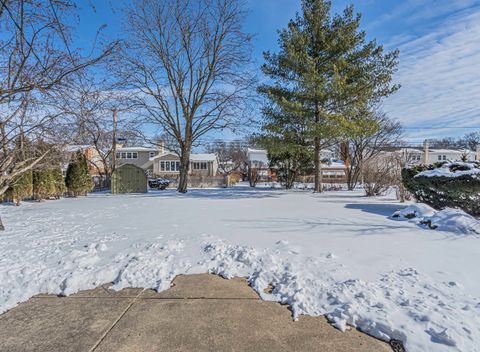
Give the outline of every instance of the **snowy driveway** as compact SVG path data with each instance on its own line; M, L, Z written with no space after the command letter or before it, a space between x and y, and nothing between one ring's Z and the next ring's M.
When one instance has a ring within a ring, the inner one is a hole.
M367 199L359 193L336 192L314 195L308 192L238 188L225 190L192 190L186 195L178 195L173 190L142 195L113 196L108 194L40 203L26 203L20 207L4 206L0 207L7 229L0 237L0 313L38 293L68 294L112 281L117 289L131 286L166 290L175 276L184 273L216 272L226 277L249 276L252 285L264 299L280 301L291 305L295 317L301 314L316 315L326 314L338 328L344 329L348 323L384 340L393 338L405 341L408 351L480 351L480 282L478 272L480 265L480 238L422 229L411 223L391 221L388 216L403 206L388 198ZM262 292L270 283L275 287L271 295Z

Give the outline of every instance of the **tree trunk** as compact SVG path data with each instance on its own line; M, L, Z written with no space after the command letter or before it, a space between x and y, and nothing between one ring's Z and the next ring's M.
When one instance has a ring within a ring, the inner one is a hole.
M358 180L360 176L359 167L359 166L354 168L353 166L349 166L346 171L347 177L347 187L349 191L350 191L354 190L358 183Z
M180 158L180 171L179 180L178 184L177 191L181 193L185 193L187 192L188 184L188 178L190 159L190 148L185 146L182 150Z
M321 160L320 156L321 148L321 141L319 136L315 136L314 141L315 154L314 158L315 170L315 182L314 193L322 193L322 183ZM320 121L320 111L319 106L320 105L316 104L315 111L315 120L317 127Z
M5 230L4 226L2 222L1 215L0 218L0 231L4 231Z
M288 173L286 183L286 189L292 189L295 181L297 172L292 170L291 169Z
M258 173L256 168L253 168L249 167L249 183L250 187L255 187L257 183L258 179Z
M321 153L320 143L320 139L319 137L315 137L314 144L315 142L315 156L314 160L315 166L315 185L314 192L317 193L321 193L322 191L322 181L321 164L320 151Z

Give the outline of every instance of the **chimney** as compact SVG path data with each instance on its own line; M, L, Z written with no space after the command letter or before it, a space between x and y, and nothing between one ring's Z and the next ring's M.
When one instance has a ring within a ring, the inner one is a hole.
M159 154L163 154L165 151L165 141L161 139L159 139L157 143L159 151Z
M423 144L424 151L423 162L425 164L429 164L429 141L427 140L425 140Z

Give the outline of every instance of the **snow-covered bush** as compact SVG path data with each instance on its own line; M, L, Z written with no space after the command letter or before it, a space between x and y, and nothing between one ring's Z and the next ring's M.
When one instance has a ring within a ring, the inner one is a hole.
M427 227L434 230L454 232L454 233L464 235L480 235L480 221L470 215L459 209L446 208L445 210L438 211L427 205L419 203L417 204L412 204L401 210L397 211L391 215L390 219L401 221L411 221L423 227Z
M391 217L392 219L399 220L408 220L417 218L423 218L427 216L431 216L435 214L435 210L429 206L424 204L418 203L420 204L414 204L410 205L403 209L395 212Z
M443 210L438 212L437 212L431 216L425 217L421 222L421 224L426 224L429 228L443 231L448 231L455 232L461 234L480 234L480 222L471 216L460 210L456 209L447 208Z
M424 166L418 166L411 168L404 169L402 173L404 185L414 195L417 200L440 210L448 207L453 208L459 208L472 215L476 216L480 215L480 163L476 162L450 162Z

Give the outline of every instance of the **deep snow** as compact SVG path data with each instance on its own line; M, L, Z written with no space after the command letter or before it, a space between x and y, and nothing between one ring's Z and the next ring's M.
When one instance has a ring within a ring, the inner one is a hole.
M395 211L406 207L389 198L367 199L358 192L329 192L319 195L304 191L234 188L226 190L193 190L185 195L178 195L172 190L141 195L119 195L101 194L82 198L0 207L7 230L0 235L0 313L38 293L69 294L108 282L114 282L113 288L136 287L167 289L176 275L185 273L214 272L226 277L249 276L252 287L264 298L290 304L295 318L302 314L315 315L326 314L337 328L344 330L348 323L384 340L393 338L404 340L408 351L480 351L480 282L478 272L480 265L480 238L476 236L460 236L448 231L435 231L422 229L412 222L393 221L388 217ZM274 291L268 295L263 289L273 283Z

